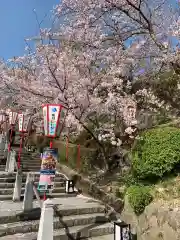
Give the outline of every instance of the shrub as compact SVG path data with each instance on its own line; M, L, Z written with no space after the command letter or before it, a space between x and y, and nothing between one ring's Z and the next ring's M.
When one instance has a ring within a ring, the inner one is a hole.
M150 193L150 188L146 186L131 185L127 190L127 192L128 200L130 205L133 209L136 215L138 215L142 214L146 206L150 204L150 203L153 199L152 195Z
M132 168L135 175L140 179L151 179L155 178L162 177L166 174L171 172L180 162L180 129L173 127L166 127L164 128L157 128L144 132L141 136L140 140L137 141L131 155L132 159Z

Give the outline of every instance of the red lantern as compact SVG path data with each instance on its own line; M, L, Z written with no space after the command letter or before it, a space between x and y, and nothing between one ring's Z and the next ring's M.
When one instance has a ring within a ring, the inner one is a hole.
M63 105L59 104L47 104L42 106L43 110L44 129L45 136L47 136L53 138L57 136L57 131L59 127L59 125L62 131L64 121L65 119L65 114L64 112L66 109Z

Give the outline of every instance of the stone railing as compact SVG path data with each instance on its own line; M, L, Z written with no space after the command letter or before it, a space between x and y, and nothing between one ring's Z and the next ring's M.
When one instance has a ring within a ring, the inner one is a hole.
M34 184L34 174L32 173L28 173L27 176L26 180L24 196L23 203L23 212L27 215L33 211L33 202L34 196L35 194L37 201L38 199L39 206L41 210L41 214L37 240L53 240L53 223L54 211L53 206L54 208L52 201L48 199L42 203L38 192L35 185ZM18 171L17 170L16 176L15 187L14 185L13 201L20 201L21 196L22 182L22 172Z

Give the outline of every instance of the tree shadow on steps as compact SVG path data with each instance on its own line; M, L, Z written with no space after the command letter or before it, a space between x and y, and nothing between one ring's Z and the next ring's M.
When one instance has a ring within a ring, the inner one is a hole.
M22 212L16 215L17 219L20 221L28 221L28 220L30 221L35 220L39 220L41 215L41 208L34 208L28 211Z
M67 236L69 240L78 240L87 239L88 235L88 231L94 227L96 227L104 224L108 221L107 220L106 218L101 216L97 216L94 223L87 227L85 227L79 230L76 234L76 236L73 235L75 234L70 233L69 228L65 222L63 220L63 216L58 210L57 204L56 206L55 204L53 208L55 213L58 216L59 220L59 221L65 230L66 234L66 236ZM86 233L86 237L85 235Z

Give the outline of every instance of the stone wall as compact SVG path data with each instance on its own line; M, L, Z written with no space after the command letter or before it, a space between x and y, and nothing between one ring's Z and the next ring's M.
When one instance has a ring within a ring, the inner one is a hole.
M180 238L180 211L179 207L180 203L178 200L169 202L161 201L152 202L149 206L147 206L144 212L141 216L137 217L134 214L128 203L127 199L126 198L124 209L121 216L122 216L123 220L124 220L129 223L133 225L131 226L136 226L138 236L138 240L179 240Z
M57 164L57 168L60 172L65 174L69 179L73 179L75 180L76 188L81 190L84 195L87 195L99 200L105 204L107 204L107 208L109 210L108 206L112 207L117 213L121 213L123 208L124 203L122 199L116 198L113 194L109 194L99 187L98 187L96 183L91 181L87 178L73 170L64 165L60 164Z
M131 224L132 229L136 230L138 236L137 240L180 240L180 200L168 201L160 201L153 202L148 206L146 207L144 212L141 216L137 217L129 205L127 197L124 200L117 198L111 194L106 193L106 192L98 187L97 184L92 182L88 179L71 169L66 166L58 164L58 168L60 172L64 173L69 179L76 178L76 187L81 189L83 194L88 195L103 202L104 203L110 206L118 213L118 217L126 222Z

